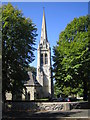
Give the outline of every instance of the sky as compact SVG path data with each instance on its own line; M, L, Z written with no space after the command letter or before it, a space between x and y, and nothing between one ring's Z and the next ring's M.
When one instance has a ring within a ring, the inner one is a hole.
M37 31L38 36L36 38L36 43L35 48L37 49L39 43L41 35L41 29L43 13L43 7L45 7L45 14L46 20L47 32L48 40L50 44L51 50L51 56L53 56L53 46L55 46L57 41L59 40L59 34L64 30L67 25L68 24L76 17L84 16L88 14L88 2L12 2L10 3L14 6L18 6L17 7L20 11L21 9L23 14L27 19L27 17L31 19L32 21L36 26L38 30ZM29 65L36 67L37 67L37 50L34 52L35 58L35 60ZM2 3L5 4L7 3ZM53 60L52 63L53 65Z

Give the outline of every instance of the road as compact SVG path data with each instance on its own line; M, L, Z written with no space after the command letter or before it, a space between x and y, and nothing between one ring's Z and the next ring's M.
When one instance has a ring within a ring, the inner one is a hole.
M40 112L33 112L35 113L28 111L23 111L13 112L9 111L3 114L3 120L7 119L6 120L10 119L13 120L12 118L15 118L15 120L18 119L23 119L21 120L25 119L23 120L27 119L31 120L31 118L34 118L35 120L35 118L39 120L42 118L43 120L45 118L47 120L49 118L54 118L54 120L56 119L61 120L61 118L70 118L70 117L75 118L83 118L83 120L87 120L88 117L90 117L90 109L72 109L74 110L66 111L52 111L44 112L46 111ZM89 120L90 120L90 118L88 119ZM72 119L68 119L70 120Z

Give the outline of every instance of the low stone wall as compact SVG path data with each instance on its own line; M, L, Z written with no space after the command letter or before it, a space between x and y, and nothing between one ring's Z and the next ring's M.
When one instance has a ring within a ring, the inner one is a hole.
M88 102L35 102L27 101L29 102L24 101L18 102L19 101L10 102L12 101L8 101L6 102L5 103L5 110L8 111L6 110L19 111L26 111L24 110L33 111L65 111L78 108L81 109L82 107L82 110L84 105L84 109L86 105L87 107Z
M89 105L88 107L88 102L70 102L70 109L88 109Z

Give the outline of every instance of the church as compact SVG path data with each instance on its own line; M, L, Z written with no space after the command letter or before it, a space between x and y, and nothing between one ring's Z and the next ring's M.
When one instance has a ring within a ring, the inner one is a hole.
M48 98L52 98L53 92L53 83L52 78L51 63L51 50L50 45L48 41L47 34L46 24L45 13L44 8L43 11L43 17L42 22L41 35L40 42L38 46L37 53L37 74L36 78L35 75L34 77L31 71L28 71L29 79L24 85L25 85L25 89L23 89L23 94L21 95L21 99L24 100L32 100L39 99ZM10 93L6 93L6 99L8 100L12 99L11 95ZM17 99L19 98L18 96ZM16 100L16 97L15 98Z

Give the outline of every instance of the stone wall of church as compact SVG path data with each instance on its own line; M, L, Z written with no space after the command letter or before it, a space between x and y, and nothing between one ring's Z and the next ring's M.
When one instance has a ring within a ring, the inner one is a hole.
M27 89L26 92L24 88L23 90L23 94L20 93L19 92L17 98L15 97L13 97L13 100L34 100L35 87L34 86L30 86L25 88ZM12 100L12 96L11 92L6 92L6 100ZM20 95L21 94L21 97L19 97Z
M34 94L35 90L34 86L30 86L28 87L27 85L26 90L27 88L26 92L24 89L23 92L25 94L22 94L22 100L34 100Z
M41 48L43 49L38 48L38 56L37 61L38 59L37 72L37 79L38 83L42 86L41 87L38 91L42 91L42 96L41 93L39 97L43 98L47 97L51 97L52 92L52 88L51 83L52 83L51 74L51 57L50 48L49 47L51 46L48 45L48 48L45 49ZM45 64L45 54L47 54L47 64ZM41 58L40 58L43 54L43 64L41 64Z
M47 34L46 23L44 10L43 12L42 26L41 33L41 38L40 42L38 46L37 53L38 53L37 58L37 80L38 82L41 86L38 91L42 90L41 91L41 93L39 97L43 98L47 97L51 97L52 93L52 89L51 82L52 84L51 73L51 50L50 45L48 41Z
M11 92L6 92L6 100L12 100L12 96Z
M37 98L41 99L42 98L50 98L51 94L49 94L48 90L48 86L44 86L42 87L38 87L36 88L37 94Z

